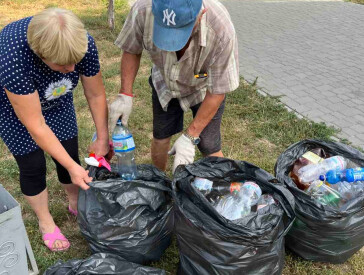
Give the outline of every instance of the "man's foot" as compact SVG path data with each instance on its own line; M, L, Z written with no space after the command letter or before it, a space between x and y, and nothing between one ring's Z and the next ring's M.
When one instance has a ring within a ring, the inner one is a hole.
M44 243L52 252L61 251L67 250L70 246L69 242L64 236L61 232L59 228L54 224L52 225L40 225L40 229L42 234L42 236Z

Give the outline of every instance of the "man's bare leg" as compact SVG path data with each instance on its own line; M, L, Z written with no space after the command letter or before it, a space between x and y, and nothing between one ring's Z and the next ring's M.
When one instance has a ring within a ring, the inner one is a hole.
M170 143L171 137L163 139L157 139L153 138L152 143L151 149L151 153L152 161L155 166L163 171L165 171L167 167L168 157L168 152L170 147Z

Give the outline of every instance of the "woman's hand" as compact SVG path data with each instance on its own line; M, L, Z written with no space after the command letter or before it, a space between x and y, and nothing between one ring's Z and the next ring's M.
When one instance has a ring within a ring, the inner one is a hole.
M95 155L100 156L106 156L109 152L110 148L109 141L107 140L102 140L96 139L89 147L88 149L89 153L95 153Z
M79 165L76 163L68 169L68 171L70 175L72 183L78 186L84 190L91 188L86 184L89 183L92 181L92 178L88 176L88 171L87 171Z

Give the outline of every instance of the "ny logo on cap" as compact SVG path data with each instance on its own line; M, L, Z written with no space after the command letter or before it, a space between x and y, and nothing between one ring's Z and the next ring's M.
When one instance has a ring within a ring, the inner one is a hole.
M163 17L163 22L164 24L166 20L168 22L166 23L169 27L170 24L175 25L176 25L175 21L175 17L176 15L174 11L172 9L170 13L168 13L168 9L164 9L166 10L163 10L164 18Z

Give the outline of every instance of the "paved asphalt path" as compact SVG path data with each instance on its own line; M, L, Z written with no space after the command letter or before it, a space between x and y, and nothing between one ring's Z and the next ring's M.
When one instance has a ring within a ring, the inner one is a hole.
M239 42L240 73L247 81L252 82L258 77L258 85L262 91L274 96L280 96L281 101L298 113L316 122L323 122L341 129L340 136L348 139L355 145L364 147L364 5L333 0L327 1L299 1L293 0L283 1L261 0L222 0L221 2L227 7L235 26Z

